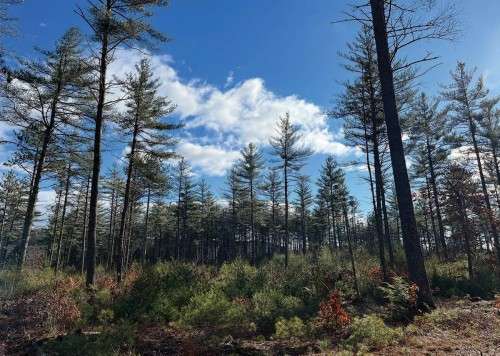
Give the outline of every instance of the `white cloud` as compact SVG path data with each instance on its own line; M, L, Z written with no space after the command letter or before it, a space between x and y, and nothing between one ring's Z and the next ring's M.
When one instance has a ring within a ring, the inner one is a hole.
M177 106L176 113L186 125L182 132L189 137L184 137L178 149L194 166L211 175L221 175L238 156L238 152L242 146L252 142L262 146L268 146L270 137L274 134L277 120L287 112L291 115L291 122L298 126L303 136L303 143L317 153L344 156L358 152L340 142L340 133L333 133L328 124L328 119L320 107L295 95L279 96L266 87L263 78L251 78L231 86L234 81L234 74L230 72L223 90L198 79L187 81L180 78L177 72L172 66L172 57L152 55L150 58L155 76L160 79L160 93L169 97ZM109 73L119 77L134 70L134 66L144 55L137 51L123 49L116 52L116 59L111 66ZM204 130L202 136L197 130Z
M226 81L224 87L225 88L226 88L232 85L234 81L234 72L232 71L230 71L226 79Z
M204 173L215 176L223 176L225 173L240 156L239 151L229 151L213 145L201 145L189 142L182 142L177 146L178 153L186 158L193 166L195 168L202 170Z
M51 212L50 207L55 201L56 197L56 193L55 190L39 190L38 197L36 205L36 210L40 212L40 216L35 223L36 227L40 227L45 225L48 223Z

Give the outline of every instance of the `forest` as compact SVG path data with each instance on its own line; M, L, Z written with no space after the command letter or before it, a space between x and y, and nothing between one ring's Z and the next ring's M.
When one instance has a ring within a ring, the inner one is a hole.
M312 178L308 165L314 154L291 110L282 112L265 131L272 132L267 142L243 142L219 190L178 150L179 139L188 126L176 113L179 105L162 91L162 82L150 54L171 39L155 27L153 18L173 7L169 0L76 0L71 15L82 27L69 27L62 37L51 39L53 47L35 49L36 55L23 57L4 44L7 38L16 38L23 30L10 12L29 1L0 0L0 147L10 154L2 163L0 181L0 354L11 355L440 355L500 355L500 152L500 98L474 63L457 62L451 69L440 65L439 43L459 40L463 33L460 18L466 17L452 1L422 0L353 0L343 6L343 13L331 14L332 26L347 24L356 28L338 55L346 79L324 114L330 123L341 125L342 143L357 153L352 161L333 154L324 155ZM117 53L125 48L138 54L133 71L117 75L109 69L117 64ZM425 90L420 80L436 71L450 73L437 90ZM125 145L120 163L109 163L107 148L111 136ZM47 204L40 204L42 192L50 188L54 193ZM356 188L349 180L355 173L365 182ZM353 193L360 188L368 204L363 204Z

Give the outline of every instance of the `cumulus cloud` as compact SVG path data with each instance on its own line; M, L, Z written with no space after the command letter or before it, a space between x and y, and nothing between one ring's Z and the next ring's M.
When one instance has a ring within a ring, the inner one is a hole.
M322 108L295 95L279 96L267 88L262 78L250 78L233 85L234 75L231 71L223 89L217 87L198 79L186 80L182 79L174 68L173 57L162 55L152 55L150 58L155 75L160 81L160 92L170 98L177 106L176 114L185 124L184 132L188 133L178 147L179 153L185 156L193 166L210 175L220 175L238 158L238 152L243 145L253 142L264 147L268 145L278 119L288 111L293 124L297 125L303 135L303 144L312 149L314 153L329 154L340 156L356 153L356 150L340 143L339 134L332 132ZM123 49L116 52L116 59L110 69L110 75L122 76L126 73L133 71L135 64L145 55L135 51ZM203 134L194 134L201 129Z
M199 169L208 174L214 176L220 176L225 174L226 172L240 156L239 151L228 150L212 145L204 145L188 142L181 142L177 148L178 153L187 159L192 164L195 169Z

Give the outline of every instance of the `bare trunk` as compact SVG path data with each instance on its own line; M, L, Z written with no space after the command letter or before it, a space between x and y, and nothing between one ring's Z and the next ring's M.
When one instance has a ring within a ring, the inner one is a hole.
M108 44L110 32L111 0L107 0L106 11L103 30L99 74L99 82L98 97L95 122L92 175L91 184L91 189L89 215L88 224L87 247L86 260L86 285L91 287L95 282L96 254L96 238L97 216L99 188L100 171L101 165L101 141L103 121L104 121L103 114L105 102L106 86L106 77L108 61Z
M386 26L384 0L370 0L373 26L377 51L377 62L381 84L385 118L393 171L400 215L404 246L408 268L409 279L419 287L419 305L434 306L423 258L421 246L416 225L412 198L402 140L402 134L399 122L395 95L393 74L391 65Z
M65 190L61 220L61 225L58 238L56 258L56 264L55 268L56 274L59 269L60 263L61 251L63 240L65 221L65 217L66 211L69 192L71 173L71 163L69 163L68 166L66 177Z

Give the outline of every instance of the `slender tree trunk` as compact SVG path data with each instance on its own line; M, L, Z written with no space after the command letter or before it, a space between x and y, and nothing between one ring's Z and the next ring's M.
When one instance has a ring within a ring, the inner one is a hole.
M256 265L256 241L254 227L254 194L253 179L250 179L249 183L250 185L250 221L251 232L252 254L252 265Z
M97 216L99 188L99 183L101 163L101 141L103 121L103 114L105 102L106 88L106 79L108 60L108 44L110 32L110 21L112 0L106 0L106 12L103 24L101 52L101 56L99 66L99 80L98 97L95 122L92 175L91 184L91 189L89 215L88 224L87 247L86 260L86 285L91 287L95 282L96 254L96 238Z
M301 211L301 225L302 245L302 253L305 255L307 251L307 240L306 231L305 212L305 208L304 204L302 204Z
M4 239L5 241L4 232L5 224L7 208L8 201L8 197L5 197L4 205L2 211L2 215L0 225L0 265L2 264L2 260L3 256L2 252L4 247Z
M38 157L38 161L36 164L36 168L34 171L34 178L31 185L23 226L21 238L21 249L18 261L18 268L21 270L25 261L30 238L31 232L39 190L40 183L42 175L44 169L44 165L55 122L56 108L61 84L59 82L56 92L56 96L52 102L49 125L47 127L44 132L42 147Z
M462 233L464 238L465 248L467 256L468 266L468 274L470 280L474 279L473 268L473 258L471 249L470 238L470 232L467 214L462 194L458 192L457 197L457 201L459 208L459 214L462 225Z
M435 248L438 258L440 258L439 240L438 235L436 230L434 214L432 203L431 192L428 178L426 177L426 185L427 195L428 197L427 202L431 220L431 225L434 239L435 243Z
M177 210L177 219L175 248L176 258L178 261L180 258L180 240L181 234L180 236L181 220L181 208L182 186L182 175L180 172L179 176L178 189Z
M441 246L445 260L449 259L448 258L445 238L444 225L442 219L442 217L439 200L436 180L436 176L433 159L432 158L431 149L429 139L426 143L428 161L430 174L430 181L432 188L433 194L434 204L436 208L436 214L438 223L439 233L439 238Z
M364 130L365 144L366 158L366 162L369 175L369 179L371 194L372 200L373 210L375 213L377 208L376 204L376 200L374 186L372 171L370 162L369 153L369 145L367 129L367 125L363 123ZM373 245L373 238L371 238L371 242ZM377 232L378 234L378 229Z
M135 118L134 127L131 146L131 151L129 155L129 159L127 171L127 177L125 189L124 196L123 208L121 213L120 228L117 241L115 245L116 255L115 254L116 272L117 282L121 283L122 279L123 253L123 247L125 228L126 218L129 207L132 174L134 167L134 163L137 140L137 136L139 131L138 121L139 123L139 113L135 112Z
M107 251L108 249L107 264L107 268L110 268L113 255L113 250L114 242L113 244L114 237L114 233L115 213L114 215L115 209L115 190L113 187L111 194L110 214L110 218L108 234L108 246Z
M284 221L285 227L285 267L289 266L288 265L289 243L289 236L288 215L289 206L288 199L288 162L284 162L284 188L285 210L285 217Z
M374 167L375 173L375 198L376 205L374 210L379 253L380 264L384 280L387 281L388 277L385 255L384 241L387 241L386 232L383 231L382 204L383 186L382 167L380 158L377 116L377 109L375 96L376 94L374 83L374 79L370 74L365 77L368 81L369 109L369 115L372 128L371 137L373 148ZM393 253L390 256L390 264L393 268Z
M60 258L64 232L65 220L66 211L68 199L70 185L71 171L71 163L69 163L68 166L66 177L65 190L63 203L63 207L61 219L61 225L59 233L58 241L57 246L56 263L55 270L57 274L60 266Z
M149 224L149 211L150 203L151 189L152 188L148 187L147 200L145 218L145 223L144 242L142 258L144 264L146 262L147 246L148 236L149 232L148 228L149 228L148 222Z
M54 252L56 245L56 239L58 224L59 212L61 203L62 193L62 187L58 190L57 196L58 196L56 205L54 213L54 223L51 235L52 239L49 254L49 266L52 266L54 254Z
M347 207L345 203L344 204L343 211L346 229L346 235L351 264L351 266L353 274L354 281L354 285L358 298L360 297L360 293L358 283L354 256L353 249L351 239L351 233L349 224L349 220L347 211Z
M84 212L83 210L82 234L81 238L82 244L81 267L81 271L82 275L84 274L85 262L86 243L87 223L88 198L88 197L90 182L91 178L89 174L87 181L85 195Z
M370 0L373 26L377 52L377 62L382 91L385 118L396 190L398 198L398 204L403 234L403 239L408 269L409 279L419 287L419 304L426 304L432 307L434 304L425 268L420 241L418 236L412 198L402 140L402 134L399 122L394 86L394 82L387 36L385 13L385 0Z
M497 230L496 219L493 213L491 206L488 192L484 175L480 156L480 152L478 146L476 138L476 127L470 114L469 117L469 127L473 144L475 154L479 173L484 200L486 207L487 211L488 219L490 223L491 232L496 252L497 265L500 265L500 243Z
M375 220L376 224L377 234L379 249L379 253L380 265L383 275L384 281L388 281L388 277L387 266L385 256L384 240L386 240L383 230L382 221L383 223L382 212L382 200L381 177L382 179L381 170L381 166L379 153L378 148L378 143L377 136L375 132L375 122L372 115L373 131L372 139L373 141L373 152L374 156L375 176L376 200Z
M394 268L395 263L393 246L391 234L388 217L386 205L385 190L385 184L382 176L381 185L381 204L383 216L384 224L384 234L388 248L389 258L390 267Z

